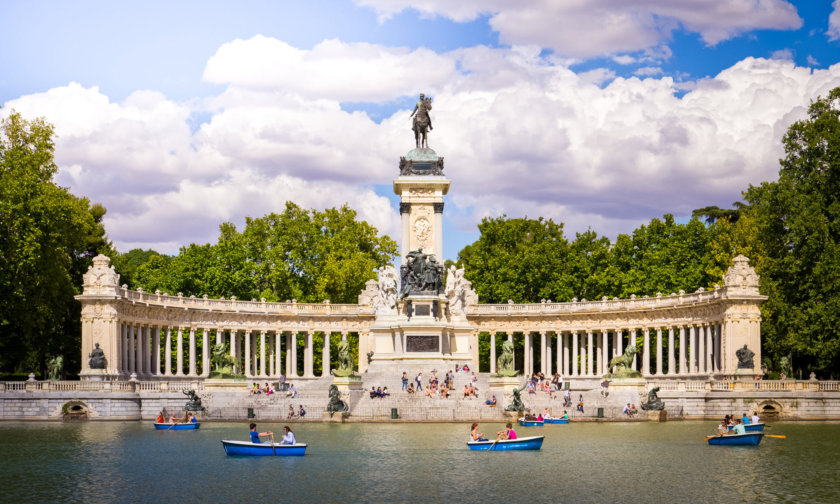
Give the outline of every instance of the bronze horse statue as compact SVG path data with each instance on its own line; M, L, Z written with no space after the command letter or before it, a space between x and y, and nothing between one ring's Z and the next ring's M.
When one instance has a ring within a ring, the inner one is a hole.
M432 108L431 98L426 98L421 92L420 97L411 115L413 118L412 129L415 134L416 148L428 148L427 133L433 128L430 117L428 113Z

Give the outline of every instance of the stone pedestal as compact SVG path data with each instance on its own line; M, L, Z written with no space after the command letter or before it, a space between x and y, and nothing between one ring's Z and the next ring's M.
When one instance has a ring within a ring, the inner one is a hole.
M501 392L502 397L506 394L511 394L513 390L521 387L522 385L520 378L516 377L501 377L491 376L489 379L489 387L492 392ZM501 397L497 396L497 400L501 402Z
M248 383L245 378L237 379L228 379L213 378L204 380L203 385L205 390L248 390Z
M340 377L334 377L332 383L337 386L337 387L342 394L348 393L355 390L359 391L363 389L363 381L361 376L357 375L350 375L352 376Z
M107 381L117 377L109 375L105 369L89 369L81 372L79 376L81 381Z

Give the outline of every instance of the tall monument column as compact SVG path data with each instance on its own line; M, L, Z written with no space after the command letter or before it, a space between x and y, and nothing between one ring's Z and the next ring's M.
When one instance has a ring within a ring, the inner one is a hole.
M393 183L393 190L401 199L400 209L402 224L402 232L401 255L404 261L409 251L421 249L427 254L433 254L439 262L443 264L442 243L442 227L443 197L449 190L450 182L443 174L443 158L438 156L431 148L413 149L400 160L400 175Z

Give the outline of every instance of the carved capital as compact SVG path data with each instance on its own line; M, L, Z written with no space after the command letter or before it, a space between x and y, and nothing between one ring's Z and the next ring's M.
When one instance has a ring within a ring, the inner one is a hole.
M444 207L444 203L442 202L437 202L433 203L434 213L438 213L442 214Z
M403 202L401 202L400 205L399 210L400 208L400 214L403 214L410 213L411 205L411 203Z

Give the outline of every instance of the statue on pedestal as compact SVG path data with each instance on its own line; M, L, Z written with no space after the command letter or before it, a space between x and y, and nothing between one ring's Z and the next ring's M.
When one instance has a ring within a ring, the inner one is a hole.
M328 392L330 400L325 410L330 414L330 418L335 412L344 413L349 411L349 407L347 403L341 399L341 394L338 388L335 384L331 384Z
M212 360L215 365L215 369L209 374L210 378L223 378L237 376L234 372L234 367L236 363L235 359L227 353L224 344L218 343L213 348L212 355Z
M746 344L744 346L736 351L736 356L738 359L738 369L743 368L750 369L754 368L754 352L750 350Z
M642 376L640 372L632 369L631 367L637 353L637 349L635 345L629 345L625 350L623 355L612 358L609 363L609 368L615 368L614 372L606 375L611 378L637 378Z
M62 378L63 370L63 357L60 355L53 358L49 361L48 368L48 372L49 380L54 381L60 380Z
M642 410L649 411L660 411L664 409L664 402L659 398L657 394L660 389L659 387L655 387L650 390L648 394L647 401L642 403L641 406Z
M354 366L352 357L350 355L349 346L349 342L345 340L341 340L338 345L338 362L339 360L338 368L333 370L333 375L337 377L345 377L354 375Z
M527 387L527 383L520 388L515 388L512 390L513 398L512 403L505 408L505 411L514 411L519 412L524 411L525 407L521 399L521 392Z
M184 408L185 411L204 411L205 409L202 405L201 400L196 394L195 390L190 389L190 390L183 391L183 394L187 395L189 399Z
M432 101L431 97L426 98L422 92L419 96L419 100L416 104L411 114L412 122L412 129L415 135L416 148L428 148L427 133L433 129L430 117L428 112L432 109Z
M502 343L502 352L497 359L497 371L496 376L503 377L513 377L518 375L518 371L514 369L514 358L513 343L507 340Z
M432 254L426 254L419 248L406 254L407 264L402 267L402 286L399 299L401 300L410 294L437 294L441 293L443 268Z
M105 354L103 350L99 348L99 343L95 343L95 347L89 355L89 365L90 369L106 369L106 363L107 365Z

